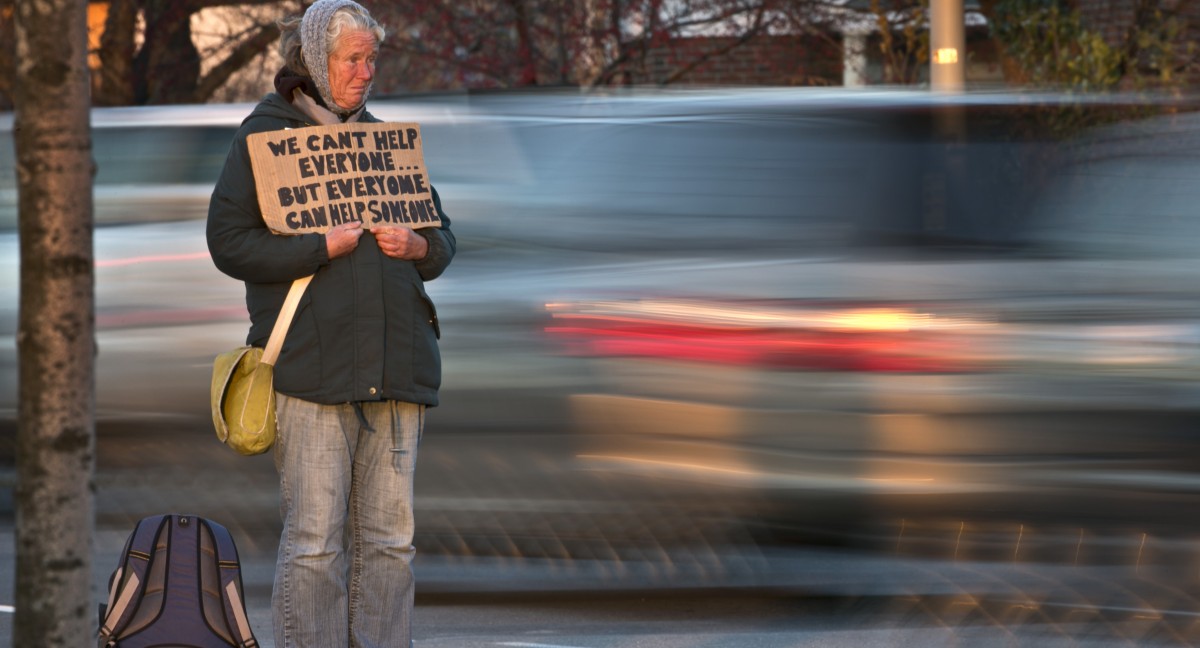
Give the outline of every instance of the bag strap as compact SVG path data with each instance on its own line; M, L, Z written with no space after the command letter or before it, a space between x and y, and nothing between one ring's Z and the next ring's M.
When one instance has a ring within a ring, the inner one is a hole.
M232 620L232 626L239 648L258 648L259 644L253 635L247 616L242 595L242 585L240 575L240 563L236 546L231 535L225 527L211 520L203 519L204 524L212 535L214 542L220 578L221 597L224 605L226 618Z
M314 276L310 275L293 282L275 323L268 341L261 357L260 364L274 365L280 353L287 331L290 326L301 297L307 286Z
M130 623L137 606L131 604L136 600L140 601L145 590L148 571L157 549L157 540L164 527L168 522L169 515L157 515L140 520L127 540L122 563L119 567L110 591L110 602L106 609L105 618L99 629L100 636L111 641Z

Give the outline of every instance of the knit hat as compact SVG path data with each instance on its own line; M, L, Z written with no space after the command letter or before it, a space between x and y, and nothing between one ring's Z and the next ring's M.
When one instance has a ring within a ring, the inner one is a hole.
M304 12L300 28L302 58L323 100L331 110L343 114L357 110L361 105L347 109L340 106L333 101L328 74L328 57L329 53L326 49L326 35L333 16L340 8L353 7L368 15L367 10L353 0L318 0ZM369 93L369 89L363 96L363 102Z

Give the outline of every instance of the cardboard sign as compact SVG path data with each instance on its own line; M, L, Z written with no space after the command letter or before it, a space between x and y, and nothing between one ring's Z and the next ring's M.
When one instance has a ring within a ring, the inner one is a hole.
M272 231L283 234L322 232L341 223L358 221L367 229L392 226L419 228L440 226L440 219L434 204L424 160L419 123L349 123L251 134L247 139L260 207L266 224Z

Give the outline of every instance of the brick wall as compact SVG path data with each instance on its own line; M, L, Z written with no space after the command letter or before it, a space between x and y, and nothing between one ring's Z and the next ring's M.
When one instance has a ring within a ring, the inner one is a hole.
M670 80L672 85L796 86L801 85L840 85L842 77L841 50L826 39L800 36L771 36L754 39L747 43L736 45L736 39L711 37L678 39L650 49L644 59L644 65L633 72L632 81L638 84L660 84ZM689 67L693 62L702 61L698 66Z
M1078 0L1077 5L1083 25L1089 29L1099 31L1108 43L1114 45L1123 41L1134 15L1135 0Z
M1100 31L1109 44L1116 45L1123 42L1134 19L1140 0L1076 0L1075 4L1080 13L1081 20L1086 28ZM1189 31L1193 38L1200 35L1200 4L1191 0L1158 0L1157 5L1165 16L1177 15L1187 23Z
M807 36L780 36L762 37L732 48L683 73L672 85L765 86L841 85L843 81L842 50L835 34L827 38ZM724 51L736 42L732 38L691 38L675 40L651 49L644 58L644 66L636 67L630 80L636 84L660 84L680 73L685 67L709 54ZM969 85L985 85L1000 83L1002 79L998 58L984 28L968 29L968 61L966 73ZM864 74L867 84L885 83L878 52L878 38L871 37L867 46L868 64ZM927 63L920 71L920 82L927 82Z
M1115 47L1123 47L1129 36L1129 31L1135 20L1140 0L1076 0L1075 5L1080 13L1081 21L1086 28L1100 32L1108 44ZM1183 42L1196 42L1200 37L1200 4L1192 0L1156 0L1155 7L1165 17L1176 17L1185 23ZM1188 66L1181 70L1186 83L1193 87L1200 85L1200 67L1195 60L1180 60L1176 64Z

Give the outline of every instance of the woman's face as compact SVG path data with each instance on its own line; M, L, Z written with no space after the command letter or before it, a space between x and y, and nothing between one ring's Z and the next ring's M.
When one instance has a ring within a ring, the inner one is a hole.
M349 110L358 107L365 99L365 95L373 80L378 49L378 44L372 31L356 31L343 32L328 59L328 73L332 100L342 108Z

